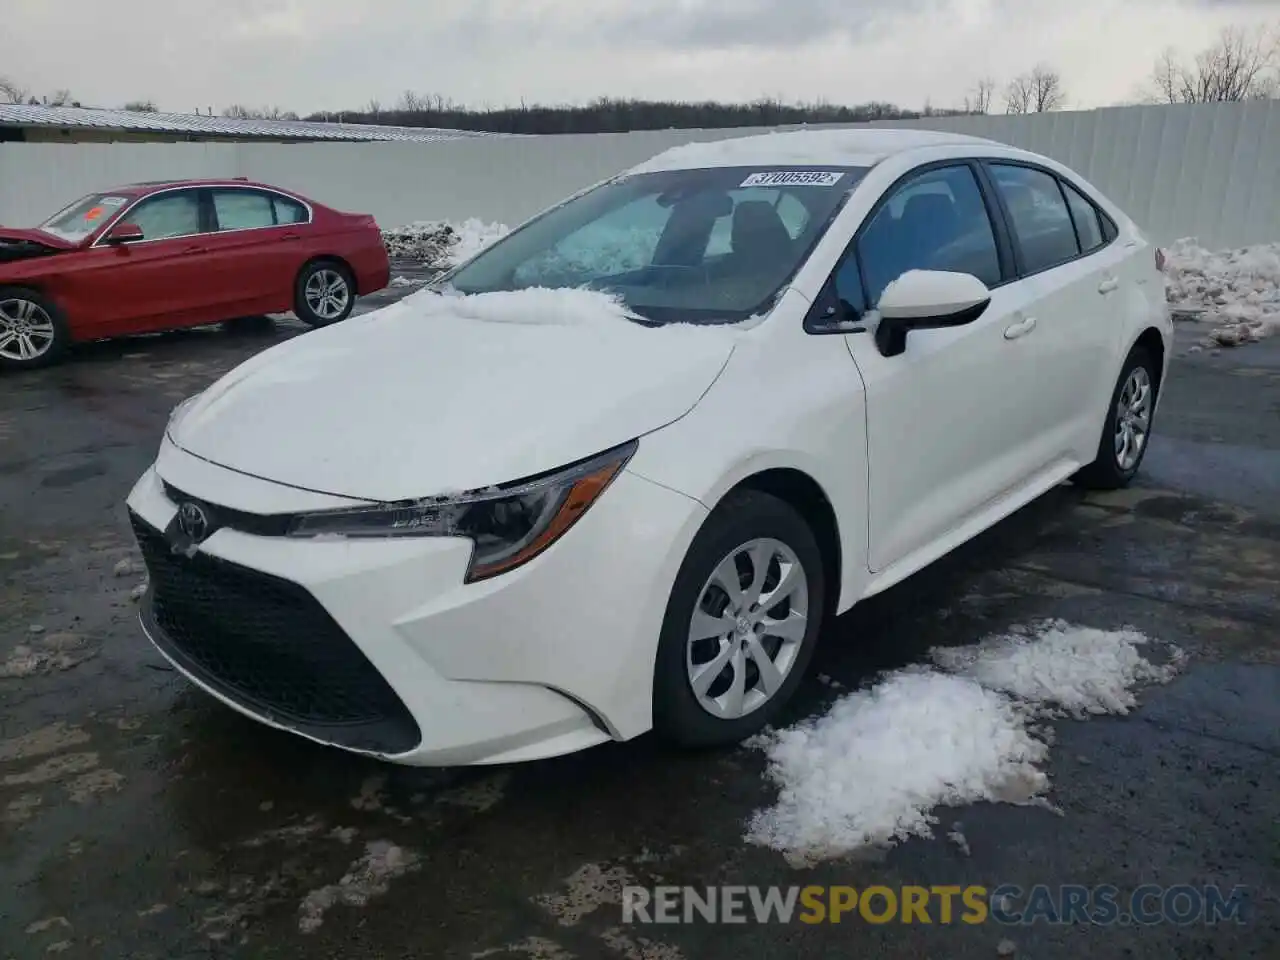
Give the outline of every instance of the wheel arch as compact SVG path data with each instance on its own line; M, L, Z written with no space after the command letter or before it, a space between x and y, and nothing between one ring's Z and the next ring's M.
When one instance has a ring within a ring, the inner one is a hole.
M332 263L342 266L351 277L354 285L358 286L359 281L356 270L350 261L338 254L323 253L310 256L301 264L295 276L295 283L299 280L305 271L310 267L320 263Z
M1126 354L1126 360L1135 348L1141 347L1152 353L1156 362L1157 391L1158 391L1165 376L1167 346L1163 335L1155 326L1147 326L1138 336Z
M718 500L712 511L736 492L750 490L770 495L788 504L800 514L812 531L822 554L827 585L826 600L827 614L834 613L839 606L844 565L844 559L838 518L831 500L822 486L808 473L796 467L770 467L753 472L734 483Z

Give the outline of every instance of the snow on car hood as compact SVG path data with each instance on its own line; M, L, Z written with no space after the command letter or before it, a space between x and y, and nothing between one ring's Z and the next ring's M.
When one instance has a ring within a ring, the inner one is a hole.
M297 337L267 350L228 373L182 410L170 428L170 440L190 453L247 474L324 493L371 500L394 501L476 489L528 477L595 454L670 423L690 411L723 369L739 334L730 328L681 325L653 328L632 322L619 302L603 294L576 290L532 290L461 297L422 291L393 306Z

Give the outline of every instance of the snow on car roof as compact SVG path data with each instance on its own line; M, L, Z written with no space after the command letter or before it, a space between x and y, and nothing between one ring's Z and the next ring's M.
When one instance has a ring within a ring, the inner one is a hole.
M845 128L833 130L799 130L689 143L674 147L632 168L630 173L714 167L799 164L869 166L893 154L912 149L944 145L979 145L1004 146L988 139L942 131L893 128Z

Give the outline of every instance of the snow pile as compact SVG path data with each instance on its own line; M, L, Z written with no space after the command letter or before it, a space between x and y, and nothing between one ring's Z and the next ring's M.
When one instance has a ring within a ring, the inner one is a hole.
M1201 322L1213 324L1207 338L1211 345L1233 346L1262 339L1280 329L1280 242L1219 252L1210 252L1198 246L1193 239L1182 239L1166 250L1166 295L1173 312L1190 313Z
M987 639L975 646L937 649L930 653L935 663L950 673L973 680L987 689L997 691L1030 705L1042 716L1071 716L1077 719L1106 714L1125 715L1137 705L1133 690L1139 684L1168 682L1181 666L1185 657L1177 651L1167 664L1157 665L1143 658L1139 648L1149 640L1137 630L1109 631L1071 626L1059 620L1040 625L1035 631L1016 627L1007 635Z
M445 269L467 260L510 232L508 226L485 222L472 218L460 223L437 221L422 221L399 227L382 229L382 237L391 259L418 261L424 265Z
M1037 721L1067 713L1078 716L1128 712L1135 704L1132 688L1143 682L1168 682L1183 662L1181 651L1169 649L1169 664L1159 667L1140 655L1147 638L1134 630L1107 631L1076 627L1056 621L994 637L969 648L931 650L934 667L914 666L886 675L874 686L842 697L825 716L755 738L751 745L767 751L769 776L781 789L774 807L758 812L748 824L747 840L781 851L796 866L933 833L935 808L981 802L1044 803L1050 780L1041 767L1049 754L1049 734L1034 727Z

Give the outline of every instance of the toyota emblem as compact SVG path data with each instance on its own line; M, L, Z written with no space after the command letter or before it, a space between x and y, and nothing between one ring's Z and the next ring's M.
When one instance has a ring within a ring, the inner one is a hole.
M189 501L182 503L179 509L178 520L179 530L193 542L200 542L210 533L210 521L204 510L199 504Z

